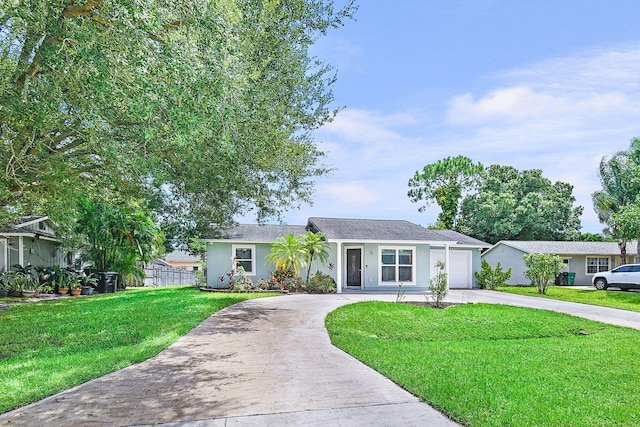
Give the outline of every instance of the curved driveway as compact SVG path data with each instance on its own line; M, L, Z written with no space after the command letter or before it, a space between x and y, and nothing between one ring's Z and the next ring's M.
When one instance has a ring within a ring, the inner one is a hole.
M310 426L366 426L406 425L453 426L458 425L379 374L331 345L324 326L324 319L327 313L342 305L363 300L395 300L395 295L340 294L336 295L297 295L249 300L218 312L154 358L0 416L0 426L122 426L162 424L176 426L277 426L285 425ZM446 300L460 302L489 302L549 309L640 329L640 314L577 304L480 290L454 290ZM424 300L424 296L410 295L407 300Z

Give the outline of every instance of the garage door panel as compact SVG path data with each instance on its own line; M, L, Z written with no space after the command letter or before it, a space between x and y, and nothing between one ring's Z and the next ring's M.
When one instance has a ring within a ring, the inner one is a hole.
M472 288L472 283L471 268L472 252L470 251L449 251L449 288ZM445 261L445 254L444 250L431 250L430 263L431 273L431 277L434 277L437 272L435 265L439 260Z

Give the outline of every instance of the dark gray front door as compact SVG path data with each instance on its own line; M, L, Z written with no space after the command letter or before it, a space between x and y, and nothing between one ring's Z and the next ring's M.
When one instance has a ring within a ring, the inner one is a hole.
M362 256L360 247L356 249L347 249L347 286L361 287L361 272L362 268L361 261Z

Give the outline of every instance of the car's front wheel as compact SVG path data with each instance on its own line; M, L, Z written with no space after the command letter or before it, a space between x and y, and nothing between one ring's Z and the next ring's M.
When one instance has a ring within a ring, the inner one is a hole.
M606 279L602 278L598 278L594 281L594 285L596 289L601 290L606 290L608 286Z

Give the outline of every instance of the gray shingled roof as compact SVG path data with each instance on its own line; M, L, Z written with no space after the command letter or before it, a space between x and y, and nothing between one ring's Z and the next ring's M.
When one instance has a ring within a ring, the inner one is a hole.
M298 225L269 225L247 224L240 224L226 231L219 232L219 234L213 233L209 236L204 236L202 240L226 240L250 243L270 243L278 238L291 233L297 235L306 233L305 227Z
M323 233L327 240L337 240L359 242L369 241L386 242L406 241L447 242L478 247L490 247L490 244L450 230L431 230L410 222L401 220L346 219L342 218L309 217L307 226L289 225L267 225L241 224L228 230L217 233L213 232L208 236L204 236L202 240L225 240L249 243L270 243L280 237L290 233L298 234L305 234L307 230Z
M500 241L494 247L503 244L523 251L529 253L553 253L563 255L619 255L620 251L616 242L594 242L572 241ZM636 242L627 242L627 254L632 255L636 255L637 251Z
M307 224L307 229L322 232L328 240L376 241L431 241L444 242L448 241L485 247L489 247L489 244L452 231L431 230L410 222L402 220L347 219L343 218L310 217Z

